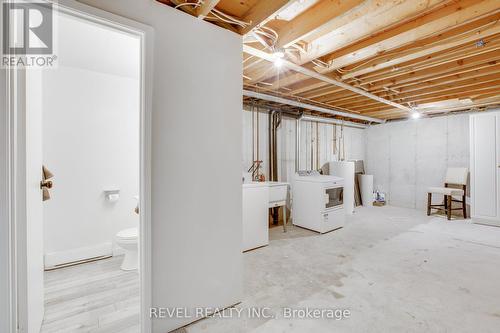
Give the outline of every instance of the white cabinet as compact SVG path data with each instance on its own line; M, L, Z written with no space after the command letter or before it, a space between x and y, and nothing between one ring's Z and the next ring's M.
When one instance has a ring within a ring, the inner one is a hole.
M489 112L489 113L470 115L470 156L471 186L471 217L478 219L478 222L496 225L500 225L500 154L500 112Z
M243 229L242 240L243 246L242 250L246 251L270 244L269 243L268 209L269 203L269 188L267 184L263 183L247 183L242 185L242 209Z

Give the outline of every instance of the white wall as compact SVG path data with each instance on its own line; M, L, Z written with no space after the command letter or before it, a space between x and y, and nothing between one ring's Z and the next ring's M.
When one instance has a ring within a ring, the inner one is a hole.
M133 197L139 195L139 153L140 39L134 36L64 14L57 13L58 41L57 46L58 68L40 71L42 76L43 150L43 162L54 175L54 187L51 191L52 198L44 203L45 265L49 267L54 265L113 253L116 232L126 228L138 227L139 217L133 211L137 203ZM111 203L105 199L104 189L120 189L120 200Z
M318 123L318 134L316 130L316 122L301 121L300 156L299 169L319 169L325 163L338 158L338 150L334 155L334 127L336 127L337 146L340 142L341 126L328 124ZM291 177L295 172L296 120L284 117L277 132L278 170L278 177L280 181L291 181ZM365 141L363 129L344 127L344 136L345 158L349 160L354 159L364 159L365 153ZM259 114L259 157L263 162L262 170L267 180L269 172L268 113L262 108ZM242 170L246 172L252 163L252 112L243 109L243 147ZM316 141L319 137L319 158L317 160L316 147ZM256 134L256 123L254 129Z
M396 122L380 125L375 125L365 130L366 134L366 173L374 175L374 188L387 193L390 205L415 208L422 208L426 206L426 188L430 186L443 186L446 167L469 167L469 116L465 114ZM436 202L443 199L435 197Z
M9 262L10 258L10 239L9 216L10 207L8 198L10 189L9 186L9 163L7 157L9 154L9 121L8 112L0 112L0 332L8 332L11 330L10 295L11 291L10 278L10 266ZM6 69L0 69L0 105L2 105L2 110L6 110L7 101L6 74Z
M239 302L242 296L241 235L241 152L242 44L240 36L152 0L83 0L80 1L151 26L155 29L154 52L152 154L152 275L153 305L157 307L223 307ZM196 318L167 319L154 320L153 331L163 333L188 323Z
M139 192L139 83L138 79L70 67L59 66L57 70L43 71L43 145L44 163L54 175L54 187L51 191L51 200L44 202L45 246L46 267L58 264L100 255L110 254L116 233L125 228L138 227L138 215L133 212L136 202L134 198ZM103 190L109 188L120 188L120 199L116 202L107 202Z

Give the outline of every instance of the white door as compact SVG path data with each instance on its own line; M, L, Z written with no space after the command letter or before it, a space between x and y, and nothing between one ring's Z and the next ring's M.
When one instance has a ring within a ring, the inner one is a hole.
M496 141L495 140L496 146L495 145L496 156L495 165L494 167L496 171L496 191L495 195L496 199L496 208L497 206L496 213L497 211L496 217L496 221L499 226L500 224L500 113L496 113L496 137L495 135Z
M500 117L495 113L489 113L487 114L471 116L471 156L472 216L476 218L488 220L492 223L496 224L500 221L499 210L499 197L498 193L499 177L499 170L498 150L500 147L498 140Z
M27 70L25 77L21 71L19 78L19 85L25 84L26 90L26 96L19 96L17 100L20 104L20 111L24 102L25 116L22 120L23 112L19 112L20 116L19 121L24 122L26 127L24 146L20 143L19 148L20 156L24 155L25 161L25 170L19 170L19 182L25 182L25 194L18 203L25 206L24 211L21 206L17 211L26 213L18 221L18 254L17 269L19 278L18 282L19 320L19 324L23 332L34 333L39 333L44 314L44 282L43 245L43 210L42 195L40 184L42 177L42 129L41 96L42 91L41 74L38 70Z

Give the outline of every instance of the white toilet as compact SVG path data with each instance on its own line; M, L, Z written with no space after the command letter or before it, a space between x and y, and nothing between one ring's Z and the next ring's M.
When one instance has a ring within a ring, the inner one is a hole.
M122 230L116 234L116 244L122 248L125 252L124 258L121 267L121 269L126 271L138 269L138 228L136 227Z

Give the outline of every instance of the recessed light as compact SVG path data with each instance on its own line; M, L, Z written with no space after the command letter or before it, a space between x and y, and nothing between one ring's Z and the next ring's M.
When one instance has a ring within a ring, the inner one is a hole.
M413 112L412 114L412 118L415 119L417 119L421 117L421 114L418 112Z

